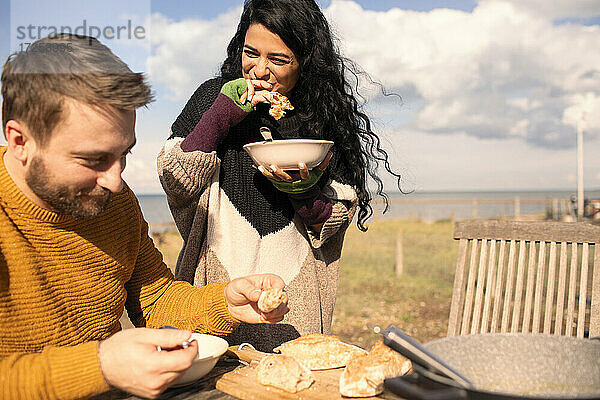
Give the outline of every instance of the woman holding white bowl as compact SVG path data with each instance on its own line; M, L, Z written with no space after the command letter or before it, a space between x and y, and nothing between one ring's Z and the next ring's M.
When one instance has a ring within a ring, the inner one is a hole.
M358 208L357 226L365 231L364 222L372 213L366 176L376 181L378 194L385 196L380 178L375 173L378 161L382 161L386 170L399 179L389 168L387 154L379 146L379 138L371 131L369 118L360 111L355 95L356 89L344 74L359 74L353 63L339 55L325 18L314 0L247 0L238 28L227 49L227 57L222 66L220 76L205 82L196 90L173 125L170 136L159 156L159 173L173 216L185 242L179 257L176 274L179 278L200 285L260 272L276 273L285 280L290 310L281 324L274 325L241 325L228 339L230 343L249 342L261 351L270 351L278 345L299 335L330 332L337 288L339 261L345 232ZM310 171L299 158L297 175L286 172L276 165L255 165L243 148L245 144L262 140L261 127L268 127L275 139L309 138L334 141L334 145L322 163ZM277 120L268 113L273 91L286 96L294 107Z

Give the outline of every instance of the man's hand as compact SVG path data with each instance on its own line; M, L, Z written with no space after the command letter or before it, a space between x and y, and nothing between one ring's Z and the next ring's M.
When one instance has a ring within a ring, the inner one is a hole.
M135 395L150 398L154 398L160 395L164 390L187 370L198 353L198 344L194 340L188 348L165 351L164 349L175 349L191 336L191 332L187 331L167 329L163 330L139 328L120 331L100 343L98 353L103 374L105 379L110 385ZM157 346L161 347L163 351L158 351Z
M234 279L225 287L225 295L228 306L228 310L233 317L241 321L249 323L276 323L282 320L284 315L289 311L287 305L288 299L286 294L284 300L280 306L274 310L268 313L264 313L259 310L257 303L262 291L272 287L281 289L285 289L285 283L279 276L272 274L260 274Z

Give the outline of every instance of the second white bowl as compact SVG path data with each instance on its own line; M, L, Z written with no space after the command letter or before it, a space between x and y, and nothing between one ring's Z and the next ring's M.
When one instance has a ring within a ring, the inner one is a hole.
M198 343L198 357L193 361L192 366L172 385L177 386L185 385L197 380L204 376L213 369L221 355L223 355L228 349L228 342L221 338L216 336L204 334L193 333L190 340L196 340Z

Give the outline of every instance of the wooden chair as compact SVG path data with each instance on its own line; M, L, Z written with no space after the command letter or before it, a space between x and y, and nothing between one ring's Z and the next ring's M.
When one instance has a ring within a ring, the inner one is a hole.
M600 337L600 226L586 223L478 220L456 224L454 238L460 241L447 336L493 332L530 332L582 337Z

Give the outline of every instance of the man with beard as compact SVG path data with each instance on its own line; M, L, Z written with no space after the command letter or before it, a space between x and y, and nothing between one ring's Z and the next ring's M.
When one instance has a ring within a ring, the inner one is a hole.
M278 309L266 314L257 310L256 304L262 290L272 287L284 288L283 281L276 274L257 275L201 287L175 281L148 235L148 228L134 195L121 178L128 154L135 144L135 111L152 100L151 91L142 74L134 73L107 48L93 38L63 34L34 42L26 52L12 54L2 71L3 127L8 146L0 148L0 398L79 398L93 396L114 387L145 397L156 397L190 366L198 351L196 343L187 348L177 348L193 331L224 335L230 333L241 321L253 323L274 323L280 321L287 310L287 300ZM125 307L137 329L122 330L119 321ZM182 330L153 330L163 325L176 326Z

